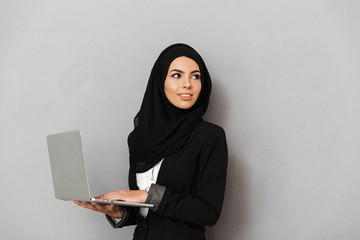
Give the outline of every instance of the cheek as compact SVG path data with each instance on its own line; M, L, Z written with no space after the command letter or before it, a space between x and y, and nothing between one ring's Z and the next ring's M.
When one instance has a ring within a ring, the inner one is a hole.
M170 98L175 95L176 95L177 88L176 84L175 84L170 81L165 81L164 87L164 91L167 97Z
M194 86L194 90L198 96L200 94L201 88L202 86L200 81L198 82L197 83L192 86Z
M165 91L170 92L168 93L173 93L177 91L179 87L177 82L175 81L169 80L165 82Z

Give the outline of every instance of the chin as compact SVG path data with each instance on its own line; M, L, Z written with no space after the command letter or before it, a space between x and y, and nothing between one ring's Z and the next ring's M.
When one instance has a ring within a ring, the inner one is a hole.
M180 104L176 107L183 109L187 109L191 108L194 104Z

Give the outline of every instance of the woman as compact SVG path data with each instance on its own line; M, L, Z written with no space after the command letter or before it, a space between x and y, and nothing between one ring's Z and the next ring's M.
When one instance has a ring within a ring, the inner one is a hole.
M199 54L190 46L183 44L174 44L165 49L157 59L151 72L144 98L140 110L134 119L134 130L128 135L128 141L130 156L129 184L130 190L125 190L110 192L98 197L103 199L128 201L154 204L153 208L142 208L124 207L83 202L75 202L80 206L104 213L112 226L116 228L136 224L134 239L176 240L181 239L205 239L205 226L213 226L219 218L222 206L225 188L227 165L227 147L224 129L201 118L207 110L211 89L211 80L204 62Z

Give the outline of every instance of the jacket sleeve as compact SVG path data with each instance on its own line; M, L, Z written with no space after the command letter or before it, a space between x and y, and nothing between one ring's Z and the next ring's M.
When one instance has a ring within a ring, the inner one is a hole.
M196 186L197 186L196 195L185 194L176 192L166 186L166 188L156 212L170 218L206 226L211 226L216 223L220 215L222 207L225 190L228 158L227 145L224 131L221 127L217 134L216 140L208 144L201 157Z
M134 209L138 209L139 208L127 207L123 207L124 211L124 214L120 221L116 223L111 217L105 214L106 218L113 228L122 228L122 227L136 224L134 217Z

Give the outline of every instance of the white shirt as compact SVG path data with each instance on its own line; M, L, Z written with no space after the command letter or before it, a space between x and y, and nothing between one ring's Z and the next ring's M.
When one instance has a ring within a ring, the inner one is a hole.
M156 183L158 175L163 159L157 163L154 167L145 172L136 174L137 183L139 190L145 190L145 189L150 187L151 185ZM150 208L140 208L139 210L139 214L145 218L147 216L149 209Z

